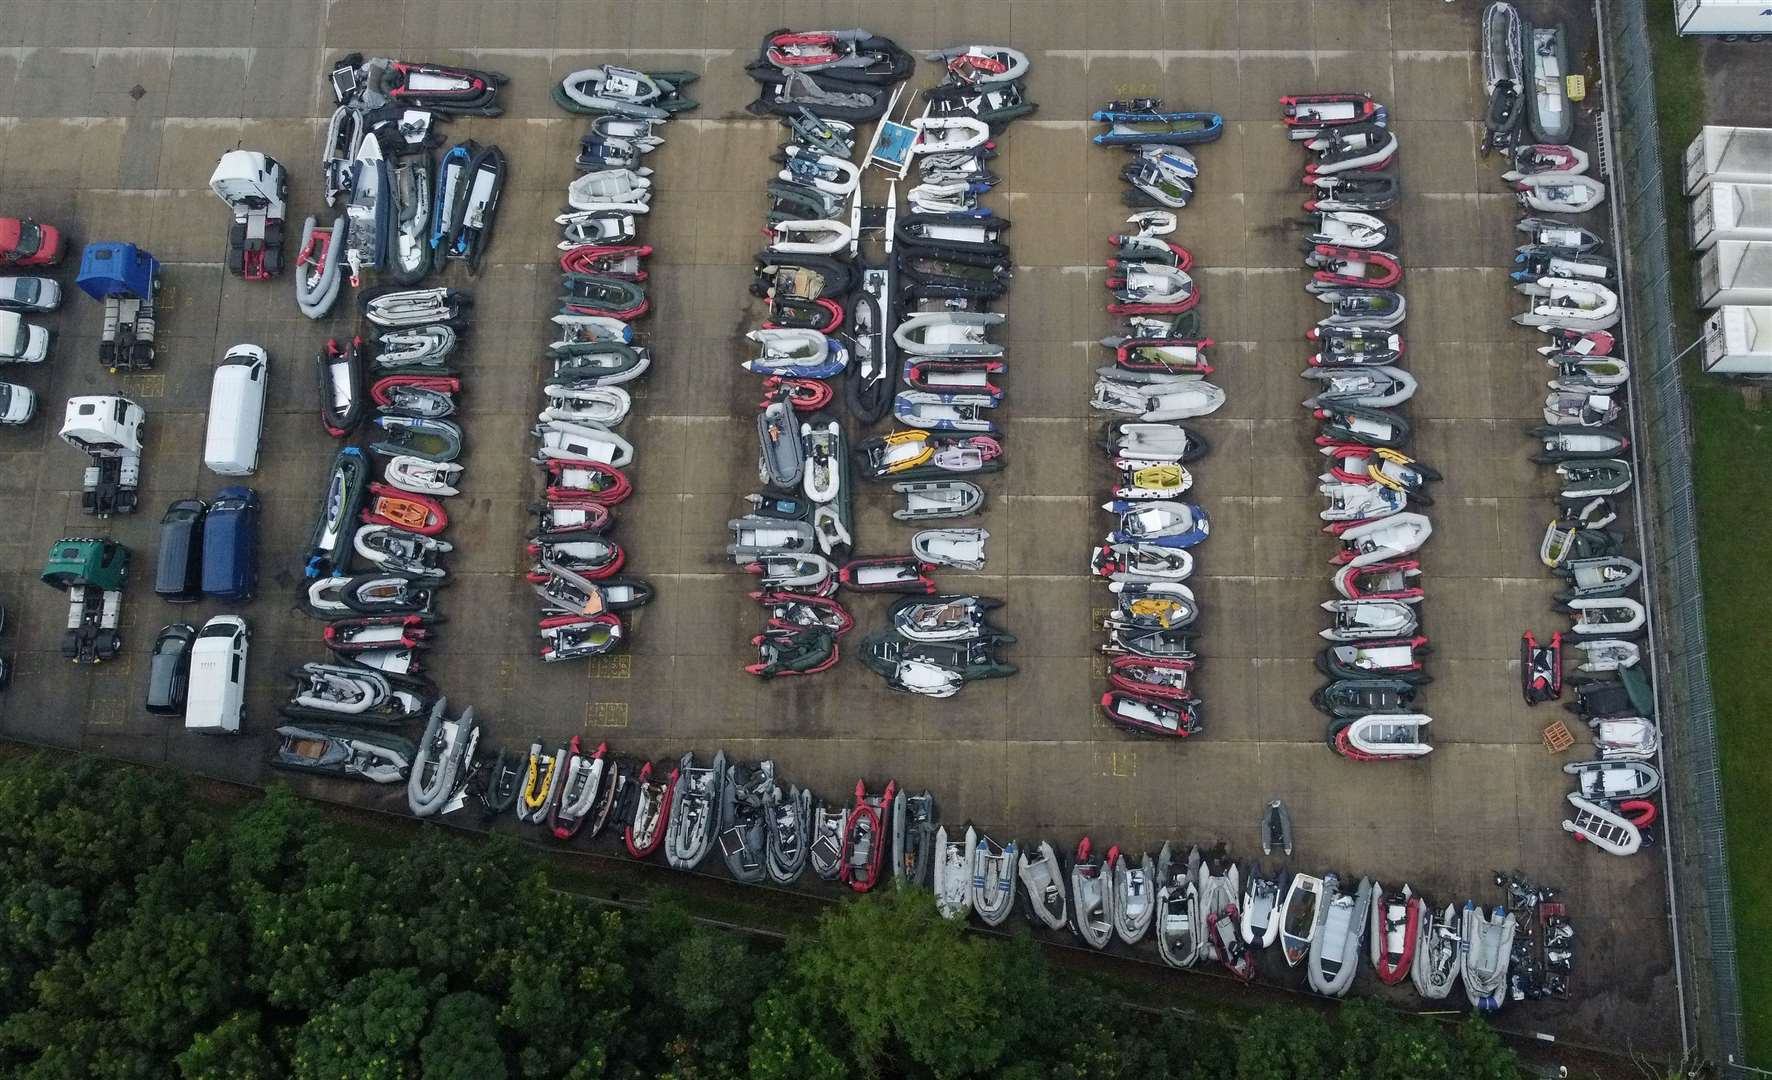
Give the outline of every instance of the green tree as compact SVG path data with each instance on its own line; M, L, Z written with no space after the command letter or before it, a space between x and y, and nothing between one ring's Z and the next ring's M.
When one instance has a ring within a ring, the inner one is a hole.
M243 1010L233 1014L212 1029L197 1034L186 1049L174 1059L183 1080L278 1080L288 1074L281 1061L264 1037L262 1019L256 1011Z
M433 1002L441 992L439 983L422 983L414 969L381 970L362 975L345 984L337 998L316 1012L293 1034L292 1073L297 1079L330 1080L347 1076L355 1080L400 1080L417 1076L417 1047Z
M485 996L470 990L446 995L438 1001L428 1030L417 1048L421 1080L505 1080L508 1074L504 1051L500 1046L495 1004Z
M1338 1058L1339 1039L1320 1013L1296 1008L1277 1008L1258 1013L1244 1029L1238 1041L1235 1074L1238 1080L1292 1080L1296 1078L1333 1076Z

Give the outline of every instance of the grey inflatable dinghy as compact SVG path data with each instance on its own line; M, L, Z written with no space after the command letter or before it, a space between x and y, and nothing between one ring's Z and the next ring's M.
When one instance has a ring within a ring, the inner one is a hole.
M1157 887L1155 863L1148 851L1142 854L1138 862L1130 863L1123 852L1116 860L1113 870L1114 908L1114 927L1119 939L1127 945L1136 945L1145 937L1152 923L1156 908L1155 892Z
M1190 968L1197 962L1204 942L1204 922L1200 904L1198 880L1201 868L1201 857L1197 848L1191 848L1185 861L1179 866L1172 863L1170 849L1166 844L1157 866L1159 878L1156 900L1157 909L1154 921L1154 930L1160 955L1171 967Z
M1066 872L1049 842L1042 840L1036 845L1021 845L1017 859L1017 873L1031 919L1053 930L1062 930L1066 924Z
M973 853L972 866L973 910L987 926L1000 926L1013 908L1018 852L1015 841L1000 846L987 835L978 835Z
M791 405L783 399L769 403L758 415L757 425L760 453L759 475L764 482L791 491L800 486L804 467L804 458L798 423L794 418Z
M686 753L680 762L665 843L666 857L673 868L684 870L694 869L705 858L712 846L720 815L720 799L726 771L725 753L719 752L709 767L695 766L693 753Z
M769 879L776 884L789 885L798 880L808 860L812 811L810 792L791 785L785 793L777 789L766 811L767 856L766 865Z
M965 516L974 513L984 502L984 492L975 484L965 481L921 481L894 483L892 491L905 497L905 507L892 512L896 520L911 521Z
M1356 892L1351 895L1340 893L1338 879L1331 875L1325 881L1323 902L1319 905L1317 931L1310 948L1307 969L1307 982L1312 990L1325 996L1340 997L1347 993L1358 970L1362 938L1368 923L1373 890L1371 879L1362 878Z

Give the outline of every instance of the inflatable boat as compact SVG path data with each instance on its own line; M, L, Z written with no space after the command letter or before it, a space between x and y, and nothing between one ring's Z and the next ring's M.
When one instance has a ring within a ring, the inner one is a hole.
M1507 997L1508 975L1516 923L1515 915L1498 906L1488 915L1473 902L1467 901L1463 909L1462 931L1463 949L1461 971L1469 1001L1478 1012L1494 1012L1500 1009Z
M765 866L769 880L776 885L792 885L799 879L806 865L809 850L812 809L811 791L790 785L785 793L778 788L772 790L764 811L765 831Z
M623 843L631 857L646 860L661 847L669 827L673 794L679 772L678 766L666 761L644 763L635 781L632 813L624 820ZM685 767L693 763L693 754L685 754L682 763Z
M1415 956L1411 970L1411 977L1417 991L1425 1001L1445 1000L1458 979L1462 963L1463 941L1462 932L1463 924L1458 909L1449 903L1444 910L1437 913L1423 906L1419 919Z
M1198 881L1201 865L1198 848L1190 849L1187 858L1177 866L1166 844L1157 864L1156 912L1154 918L1154 931L1160 956L1172 967L1185 968L1194 966L1204 947L1205 925L1200 903Z
M320 514L311 530L309 551L303 568L307 578L331 576L347 568L358 515L366 495L369 467L362 451L354 447L345 447L335 457L327 483Z
M1103 509L1118 515L1118 523L1107 539L1107 544L1151 544L1166 548L1187 548L1197 545L1209 536L1210 526L1202 507L1197 504L1177 500L1152 503L1127 500L1115 500L1102 505Z
M1372 965L1380 981L1387 985L1395 985L1409 976L1415 965L1424 908L1423 902L1406 883L1398 892L1387 892L1382 885L1374 884L1370 927L1367 935Z
M971 872L973 912L988 926L1000 926L1014 907L1015 893L1015 872L1019 853L1015 841L1000 846L987 835L978 834L972 857Z
M692 870L706 857L714 842L728 763L723 752L718 752L707 768L696 766L692 754L685 754L677 768L664 844L667 860L674 869Z
M1411 639L1333 645L1319 654L1317 665L1320 671L1331 679L1359 680L1377 678L1401 680L1418 686L1432 680L1422 672L1422 656L1427 652L1427 637L1418 635Z
M1038 924L1055 931L1063 929L1067 922L1066 871L1050 843L1043 840L1036 845L1024 844L1018 846L1016 871L1029 917Z
M1554 172L1527 175L1512 183L1521 206L1540 212L1570 214L1583 213L1595 208L1605 199L1606 185L1590 177L1572 173Z
M945 825L937 830L935 842L932 882L938 912L946 919L963 919L972 909L974 895L972 865L977 842L976 830L968 823L963 838L958 834L951 840Z
M1194 563L1192 555L1186 549L1163 546L1154 542L1103 543L1092 550L1091 572L1112 581L1182 581L1191 575Z
M1109 108L1091 113L1091 121L1108 124L1108 130L1094 135L1091 141L1102 146L1191 145L1214 142L1222 136L1225 121L1220 114L1208 112L1177 112L1163 111L1160 99L1145 98L1110 103Z
M1101 696L1100 706L1108 721L1116 727L1134 734L1179 738L1185 738L1202 730L1195 703L1189 700L1141 695L1118 690L1110 690Z
M1525 60L1531 87L1529 117L1533 137L1540 143L1567 143L1574 129L1574 115L1565 80L1570 73L1564 28L1559 24L1550 26L1529 26L1524 39L1529 48Z
M1307 983L1314 992L1331 997L1345 996L1357 972L1361 951L1360 947L1373 897L1373 883L1364 877L1353 895L1341 893L1339 879L1331 874L1324 879L1315 935L1310 943L1307 967Z
M323 774L384 784L399 783L408 777L418 750L411 740L388 732L339 724L317 723L291 723L275 728L276 745L268 760L274 768Z
M895 781L889 781L880 795L869 795L864 781L858 780L855 790L855 800L849 812L842 843L841 866L837 879L856 892L867 893L879 882L881 864L890 841L890 808L897 789Z
M892 860L894 878L896 883L923 886L929 879L935 852L936 826L936 802L928 791L913 796L901 788L895 796L891 810Z
M1319 633L1326 640L1343 642L1405 637L1412 635L1419 625L1414 606L1395 600L1357 600L1341 599L1322 602L1320 607L1331 614L1331 625Z
M1091 839L1085 836L1079 843L1070 871L1071 926L1080 939L1091 948L1102 949L1113 939L1115 922L1111 874L1103 860L1094 857ZM1117 855L1117 851L1110 850L1110 855Z
M1194 696L1188 681L1195 667L1194 661L1183 659L1163 659L1135 656L1120 656L1109 663L1107 677L1110 687L1135 696L1173 700L1189 700Z
M1264 874L1260 863L1254 863L1248 868L1243 893L1238 928L1242 942L1249 947L1264 948L1272 946L1280 936L1280 910L1289 876L1283 869L1270 875Z
M1432 720L1422 713L1408 714L1375 714L1353 718L1338 718L1330 723L1330 740L1332 748L1345 757L1359 761L1377 761L1400 760L1424 756L1433 750L1426 740L1427 726Z

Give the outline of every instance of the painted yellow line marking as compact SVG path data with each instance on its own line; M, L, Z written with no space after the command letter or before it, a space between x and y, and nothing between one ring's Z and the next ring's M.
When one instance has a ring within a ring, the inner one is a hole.
M629 679L632 673L632 657L628 654L593 656L588 667L589 677L595 679Z
M586 708L587 725L591 727L608 728L627 728L629 724L629 705L624 702L597 702L588 704Z

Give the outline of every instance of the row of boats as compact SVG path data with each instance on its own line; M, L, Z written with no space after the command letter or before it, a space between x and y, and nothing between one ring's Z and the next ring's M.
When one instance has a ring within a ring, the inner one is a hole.
M335 61L327 79L336 103L325 134L322 168L326 204L340 209L327 227L311 216L305 220L296 277L297 307L312 320L327 318L345 285L359 287L366 271L399 288L413 288L451 260L460 260L476 274L490 242L509 165L500 147L464 139L434 159L432 151L444 141L438 122L457 115L496 116L502 111L496 99L507 78L499 72L352 54Z
M935 697L953 696L969 681L1013 673L996 652L1013 637L985 623L981 613L997 603L978 596L936 596L935 567L983 568L989 532L946 523L981 513L986 497L975 476L1004 465L995 410L1003 397L1004 346L991 335L1005 317L988 309L1006 290L1013 269L1002 220L979 202L998 180L989 168L1004 124L1033 110L1024 90L1027 57L1003 46L965 45L925 54L944 69L940 83L913 96L922 114L897 106L915 61L889 39L863 31L778 31L766 35L748 72L761 89L751 111L777 117L787 134L774 159L783 167L768 184L767 247L757 255L751 292L767 304L766 322L746 335L755 348L742 367L764 379L756 426L761 490L749 495L744 514L729 521L728 557L762 579L753 597L765 612L750 673L765 678L818 674L834 666L854 618L836 595L840 591L909 594L891 613L889 625L864 637L862 660L897 690ZM897 521L931 525L915 533L906 556L855 558L854 482L890 482ZM869 204L863 177L876 168L893 177L886 202ZM853 441L840 414L862 430L891 417L895 430ZM915 168L908 213L899 213L898 185ZM866 122L877 121L871 140L863 142Z
M570 114L591 116L574 160L578 174L567 186L567 204L555 218L561 284L544 363L543 406L530 433L537 443L531 460L545 471L543 499L531 508L536 517L525 546L532 563L526 577L540 600L537 625L544 663L609 655L628 639L630 612L650 601L654 589L645 580L621 574L631 554L612 534L616 508L631 495L635 446L620 432L636 401L625 385L649 374L654 360L652 349L635 331L635 324L652 309L646 261L654 249L643 242L640 226L651 212L655 172L643 162L662 145L668 119L697 105L682 90L699 76L692 72L646 72L605 64L570 72L553 89L554 102Z
M1321 605L1329 619L1317 667L1331 681L1314 695L1313 703L1330 717L1326 741L1339 755L1361 761L1409 759L1430 754L1429 718L1416 701L1421 686L1429 681L1424 658L1430 650L1421 629L1422 567L1417 553L1433 533L1432 521L1421 511L1433 503L1427 489L1441 474L1407 454L1412 428L1397 410L1415 395L1418 380L1403 365L1406 345L1400 330L1407 313L1397 227L1383 215L1399 201L1396 163L1399 147L1386 107L1362 92L1283 96L1280 115L1288 138L1306 150L1303 261L1310 274L1305 290L1327 306L1327 313L1305 335L1315 349L1303 374L1315 391L1303 404L1320 427L1314 443L1328 465L1316 488L1326 504L1319 516L1339 544L1330 581L1335 596Z
M1564 831L1610 854L1627 855L1641 850L1659 810L1653 798L1662 783L1653 759L1659 747L1652 690L1641 662L1649 612L1637 594L1643 567L1629 555L1620 505L1634 487L1625 398L1630 369L1612 329L1620 319L1616 262L1603 254L1601 235L1571 219L1528 215L1518 227L1530 240L1515 249L1515 289L1530 298L1528 311L1513 321L1539 329L1547 341L1536 350L1551 370L1541 426L1532 428L1533 460L1553 472L1555 513L1539 544L1540 561L1566 585L1555 600L1572 625L1541 640L1530 629L1521 636L1521 690L1528 706L1558 699L1565 693L1565 649L1576 653L1573 708L1591 725L1599 758L1564 765L1574 781ZM1576 119L1559 75L1565 66L1562 27L1525 27L1509 4L1496 3L1485 12L1485 72L1492 101L1505 99L1512 85L1528 86L1532 134L1568 140ZM1588 174L1589 155L1566 141L1522 141L1508 128L1490 140L1505 150L1509 167L1502 178L1515 186L1524 210L1584 213L1602 202L1606 186ZM1583 198L1553 208L1542 201L1542 192L1580 191Z
M435 688L421 676L423 655L444 619L436 604L449 575L443 559L454 547L444 536L450 522L446 501L459 493L465 435L457 410L464 382L450 361L465 332L471 295L451 289L367 291L359 304L371 337L329 341L316 357L323 427L332 438L353 442L338 449L329 470L304 561L306 613L324 621L322 639L332 658L291 669L293 687L282 713L300 730L278 729L284 739L308 737L307 724L343 721L389 725L421 720L435 698Z
M1410 887L1263 868L1260 860L1238 865L1223 847L1163 845L1156 855L1082 840L1063 855L1049 841L998 841L972 824L944 823L933 794L858 781L851 795L829 802L779 778L773 761L739 762L726 756L635 761L579 736L552 750L538 741L524 754L489 749L472 708L452 716L441 698L432 705L423 736L416 744L382 729L335 726L304 737L327 743L278 765L387 784L405 782L409 809L423 817L476 807L486 821L509 815L559 842L614 837L631 857L695 871L714 856L739 883L792 886L807 873L864 894L884 881L929 889L941 915L1003 927L1017 911L1037 928L1073 935L1091 949L1144 948L1148 939L1170 967L1220 965L1241 979L1255 979L1259 954L1275 948L1288 967L1304 966L1307 986L1326 996L1344 996L1365 965L1386 985L1410 980L1426 1001L1446 1000L1460 981L1475 1008L1492 1011L1506 1001L1517 920L1510 906L1432 905ZM1283 859L1292 852L1291 822L1282 803L1274 802L1261 817L1263 855Z
M1200 170L1192 146L1217 140L1224 125L1219 114L1168 110L1159 98L1110 101L1091 118L1106 127L1092 141L1125 153L1123 202L1135 210L1124 231L1107 238L1112 253L1107 262L1108 312L1123 320L1115 333L1101 340L1114 359L1098 369L1089 404L1097 410L1132 418L1109 424L1105 441L1114 484L1102 509L1114 516L1114 527L1091 552L1090 567L1116 597L1105 620L1108 686L1098 703L1109 724L1135 734L1185 738L1203 730L1195 684L1197 601L1186 580L1194 572L1194 549L1210 536L1210 521L1201 504L1184 498L1194 487L1190 465L1209 453L1208 441L1177 421L1212 414L1225 402L1224 390L1209 381L1211 340L1202 333L1193 255L1173 239L1180 209L1191 199Z

